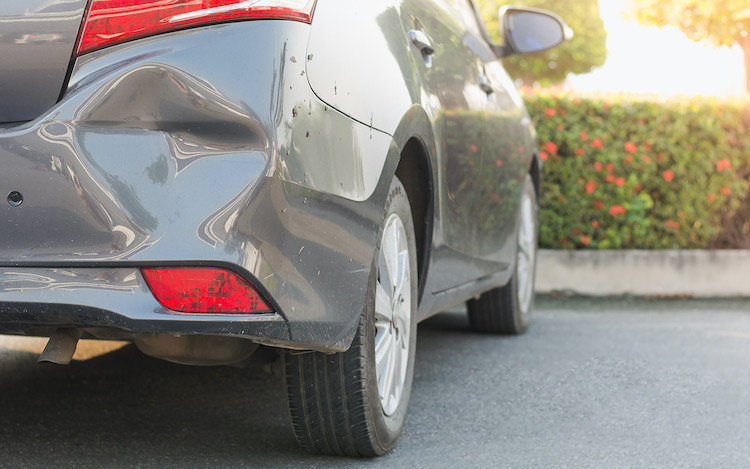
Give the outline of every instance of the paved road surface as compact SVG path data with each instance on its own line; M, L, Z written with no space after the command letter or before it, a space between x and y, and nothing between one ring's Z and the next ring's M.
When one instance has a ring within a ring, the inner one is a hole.
M133 347L110 343L83 342L70 367L41 366L34 363L45 341L0 337L0 467L307 467L426 468L449 467L568 468L750 468L750 302L540 300L532 328L523 337L492 337L470 333L464 314L444 313L420 325L414 390L405 432L396 448L386 457L373 461L314 457L298 449L291 433L278 380L268 374L229 368L197 368L178 366L143 356Z

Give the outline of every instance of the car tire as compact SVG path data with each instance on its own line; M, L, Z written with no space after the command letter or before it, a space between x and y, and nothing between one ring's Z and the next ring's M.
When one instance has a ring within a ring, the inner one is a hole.
M479 332L516 335L525 332L529 325L534 299L534 286L538 233L538 207L536 193L531 177L526 174L521 200L521 207L517 235L517 252L515 266L510 280L506 285L489 290L478 297L467 302L468 316L472 329Z
M417 272L415 233L406 191L398 179L393 179L379 233L379 253L377 265L373 266L366 305L352 344L346 352L330 354L315 352L286 351L283 355L283 381L294 433L301 446L313 452L332 455L353 456L375 456L383 454L393 447L400 435L404 424L412 383L416 338Z

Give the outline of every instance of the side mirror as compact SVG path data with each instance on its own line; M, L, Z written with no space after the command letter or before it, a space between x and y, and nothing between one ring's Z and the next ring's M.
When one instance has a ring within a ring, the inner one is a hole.
M499 12L500 23L502 28L501 32L504 42L500 55L504 57L509 55L534 53L550 49L573 37L573 32L560 17L548 11L539 9L523 7L503 6Z

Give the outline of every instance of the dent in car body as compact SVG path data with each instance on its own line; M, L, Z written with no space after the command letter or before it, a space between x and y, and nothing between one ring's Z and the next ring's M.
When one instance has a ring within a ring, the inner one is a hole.
M390 136L348 118L317 99L304 76L304 63L291 58L305 58L309 26L293 22L261 21L214 26L154 37L95 52L77 60L66 97L43 117L26 125L0 133L0 155L6 169L0 176L0 187L21 191L25 197L24 205L0 209L7 222L0 230L0 264L15 267L80 267L220 263L245 273L273 301L278 313L289 321L288 340L299 348L342 350L348 347L361 314L387 188L379 174L393 172L399 156ZM246 336L258 337L249 327Z

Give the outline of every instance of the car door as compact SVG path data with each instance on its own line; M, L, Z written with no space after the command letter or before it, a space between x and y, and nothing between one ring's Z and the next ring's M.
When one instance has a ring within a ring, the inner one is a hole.
M475 218L479 215L476 182L482 175L483 119L487 109L488 97L481 87L480 74L482 60L481 55L486 47L476 35L467 30L461 10L455 5L466 0L404 0L401 11L403 25L408 37L413 39L412 50L422 85L422 104L432 118L438 152L437 211L435 225L434 248L429 288L435 293L474 280L480 274L474 260L478 254L481 223ZM432 47L434 53L424 54L419 50L424 41Z
M469 29L477 32L490 53L483 53L479 81L487 96L487 107L483 119L481 176L476 182L478 214L474 218L481 223L477 230L477 264L485 276L513 266L517 247L516 237L522 191L533 153L531 123L519 92L490 46L489 34L472 0L459 0L466 9L466 19Z

